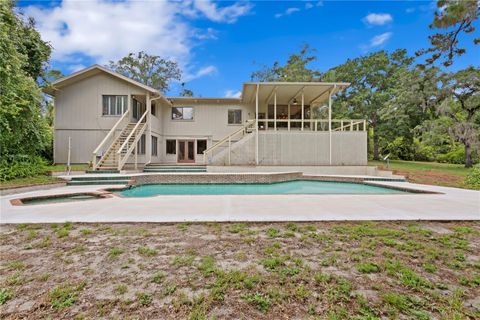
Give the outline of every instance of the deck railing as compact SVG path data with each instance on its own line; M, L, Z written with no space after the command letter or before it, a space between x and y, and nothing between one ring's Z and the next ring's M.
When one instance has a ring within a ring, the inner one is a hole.
M211 147L206 149L203 153L204 161L205 164L207 164L207 158L208 154L212 154L213 157L213 151L220 147L221 146L226 143L228 143L228 165L230 165L231 161L231 152L232 140L241 134L243 138L243 136L248 133L252 131L249 130L254 130L255 122L255 120L247 120L244 126L237 130L211 146Z
M321 131L329 131L329 121L325 119L263 119L259 119L259 130L282 130ZM366 120L362 119L335 119L331 120L332 126L332 131L366 131L367 126L366 124Z

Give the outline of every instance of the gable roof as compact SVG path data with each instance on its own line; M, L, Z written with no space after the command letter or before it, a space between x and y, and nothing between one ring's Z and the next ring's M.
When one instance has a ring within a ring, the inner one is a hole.
M55 97L56 92L63 87L74 83L81 80L102 72L127 82L133 85L143 89L149 92L154 96L160 97L167 101L167 99L157 90L151 87L129 78L125 76L102 66L96 64L81 70L59 79L53 82L50 86L43 88L43 92Z

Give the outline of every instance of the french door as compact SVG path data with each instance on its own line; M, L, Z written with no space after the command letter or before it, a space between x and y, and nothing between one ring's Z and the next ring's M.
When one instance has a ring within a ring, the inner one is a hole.
M178 140L178 157L177 161L180 163L191 163L195 162L195 141L193 140Z

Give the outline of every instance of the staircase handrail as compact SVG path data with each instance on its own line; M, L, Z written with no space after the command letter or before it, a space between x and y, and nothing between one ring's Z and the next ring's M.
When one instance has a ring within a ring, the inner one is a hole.
M108 133L93 152L93 159L92 163L93 167L93 170L95 170L97 165L97 161L96 160L97 154L103 146L111 137L115 132L117 128L123 121L129 113L128 109L114 125L110 130Z
M204 162L206 162L206 158L207 154L211 152L217 148L221 145L230 140L235 136L240 133L243 132L256 123L254 119L250 119L252 120L247 120L245 125L244 125L239 129L228 135L210 147L203 151L204 158Z
M134 141L132 142L130 146L127 150L123 158L121 154L119 154L118 170L121 170L125 164L133 150L136 146L137 143L140 139L142 135L145 131L147 127L147 123L143 123L143 125L139 131L135 136ZM137 128L137 127L138 126L134 127ZM136 131L131 131L134 132Z
M142 123L143 119L147 116L148 112L148 110L147 110L138 121L137 123L130 133L127 137L126 139L117 152L117 154L121 154L121 152L128 143L128 142L131 137L135 132L140 124Z

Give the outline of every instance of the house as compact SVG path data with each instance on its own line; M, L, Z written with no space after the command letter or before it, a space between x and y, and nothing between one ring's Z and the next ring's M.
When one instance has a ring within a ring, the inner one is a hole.
M45 92L55 98L54 140L54 163L67 163L69 156L71 163L92 163L94 169L121 169L152 164L205 164L215 166L241 165L264 166L367 166L367 139L366 124L365 120L343 119L331 119L331 97L347 87L349 83L293 82L244 82L241 98L166 97L157 90L98 65L95 65L55 81Z

